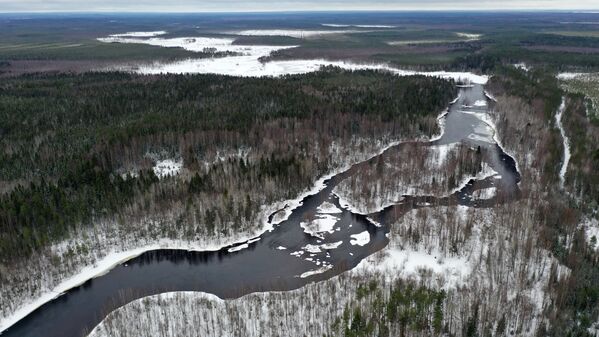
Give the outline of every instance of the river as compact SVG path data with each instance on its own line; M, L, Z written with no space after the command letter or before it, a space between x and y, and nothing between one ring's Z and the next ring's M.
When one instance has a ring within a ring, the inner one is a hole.
M518 197L520 176L514 159L506 154L493 140L494 130L485 118L490 101L485 96L482 85L476 85L460 88L460 95L444 117L444 132L440 138L431 142L422 142L422 146L436 146L460 142L476 147L480 146L486 162L498 173L491 177L470 181L458 191L448 196L405 196L401 202L368 215L355 214L341 206L333 190L339 183L363 167L377 160L378 156L357 164L325 181L325 187L317 193L303 199L301 206L294 209L289 217L269 231L243 245L225 247L217 251L198 252L166 249L150 251L117 266L106 274L88 281L45 304L3 332L2 337L45 337L83 336L90 332L108 313L133 300L158 293L176 291L199 291L214 294L225 299L234 299L253 292L282 291L297 289L308 283L328 279L353 268L363 259L386 246L388 241L389 224L413 208L460 204L472 207L491 207L500 202L507 202ZM494 186L498 192L492 199L477 200L472 197L473 191ZM320 223L323 233L311 234L305 231L306 223ZM390 155L405 144L399 144L384 151L380 156Z

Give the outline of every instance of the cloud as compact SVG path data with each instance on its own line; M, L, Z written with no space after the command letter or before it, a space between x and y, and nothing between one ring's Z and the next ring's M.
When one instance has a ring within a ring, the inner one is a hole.
M530 0L526 1L508 0L501 1L479 0L386 0L368 1L350 0L344 1L334 0L308 1L310 0L298 1L257 0L253 1L227 0L206 1L194 0L184 0L174 3L156 0L126 1L116 0L0 0L0 12L28 12L51 11L104 11L167 12L244 11L341 10L447 10L454 9L458 10L513 9L526 9L530 10L541 9L599 9L599 1L595 0L566 1L560 0Z

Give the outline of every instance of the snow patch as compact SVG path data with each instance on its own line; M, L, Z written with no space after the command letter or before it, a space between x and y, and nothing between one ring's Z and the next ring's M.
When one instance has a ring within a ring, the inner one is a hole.
M496 194L496 190L498 190L494 187L489 187L491 188L488 188L477 190L472 193L472 197L476 199L480 199L485 200L493 198Z
M213 58L190 59L168 63L157 63L150 65L140 65L133 68L121 67L116 69L149 74L174 73L213 73L226 75L248 77L279 76L293 74L300 74L317 71L324 66L334 66L348 70L375 70L388 71L397 75L404 76L420 75L452 79L459 82L486 84L488 80L488 76L464 72L448 72L444 71L422 72L398 69L385 64L360 64L352 62L338 61L331 61L322 59L306 60L279 60L267 62L262 62L260 58L269 56L273 52L294 47L296 46L279 46L233 45L234 38L187 37L164 39L155 37L146 39L131 37L110 37L97 39L107 43L137 43L168 47L178 47L197 52L213 51L220 52L232 52L239 55ZM297 35L301 31L285 30L255 30L236 32L240 34L281 34L285 33Z
M309 30L287 29L255 29L253 30L246 30L230 32L229 33L237 35L246 36L284 36L298 38L305 38L325 35L342 34L361 33L370 32L366 30Z
M352 234L351 237L350 244L355 245L363 246L369 243L370 241L370 234L367 230L358 234Z
M324 202L324 203L320 205L317 209L317 212L323 214L333 214L342 213L342 210L338 208L333 204L329 202Z
M160 179L172 176L178 175L180 171L183 166L182 160L176 161L172 159L165 159L167 160L157 161L153 169L154 174Z
M168 32L164 31L152 31L148 32L129 32L118 34L113 34L109 36L112 37L116 37L114 38L121 37L154 37L162 35L164 35Z

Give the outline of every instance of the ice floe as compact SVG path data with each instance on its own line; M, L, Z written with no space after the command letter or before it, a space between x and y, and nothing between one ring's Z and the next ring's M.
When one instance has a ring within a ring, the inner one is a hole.
M305 233L309 234L320 239L324 239L323 233L332 233L335 231L334 226L340 218L327 214L318 214L315 218L309 221L305 221L300 223L300 227L302 227Z
M323 273L331 269L333 266L329 264L330 265L326 265L314 270L312 270L305 272L300 275L300 278L306 278L315 275Z
M370 233L367 231L366 231L356 234L352 234L351 237L350 244L355 245L363 246L369 243L370 241Z
M390 25L379 25L359 24L338 24L324 23L320 25L327 27L340 28L356 27L357 28L395 28L398 26Z
M236 252L245 249L249 247L249 245L248 243L244 243L244 244L239 245L228 249L228 252Z

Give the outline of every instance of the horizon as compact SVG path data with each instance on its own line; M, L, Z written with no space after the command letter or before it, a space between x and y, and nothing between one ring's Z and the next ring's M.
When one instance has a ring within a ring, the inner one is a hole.
M551 12L555 11L578 12L589 14L599 13L599 2L592 0L582 0L574 2L565 2L557 0L531 0L527 1L507 0L500 3L488 0L484 1L466 0L453 1L443 0L402 0L398 1L382 0L362 2L357 0L340 1L336 0L277 1L273 0L258 0L250 3L237 0L225 0L209 2L190 0L184 0L177 3L166 5L162 2L155 0L144 0L135 4L113 0L93 0L83 3L73 0L53 0L49 1L37 0L0 0L0 13L6 14L71 13L93 14L98 13L170 13L174 14L183 13L258 13L353 12Z
M267 9L259 10L187 10L174 11L148 10L141 11L135 10L54 10L22 11L4 11L0 10L0 15L44 15L48 14L65 15L75 14L88 15L127 14L145 15L154 14L245 14L302 14L313 13L317 14L372 13L545 13L568 14L599 14L599 8L580 9L576 8L566 9L520 9L516 8L500 9L473 9L461 8L459 9L353 9L345 10L331 9L311 10L307 9L283 10L276 9L268 10Z

